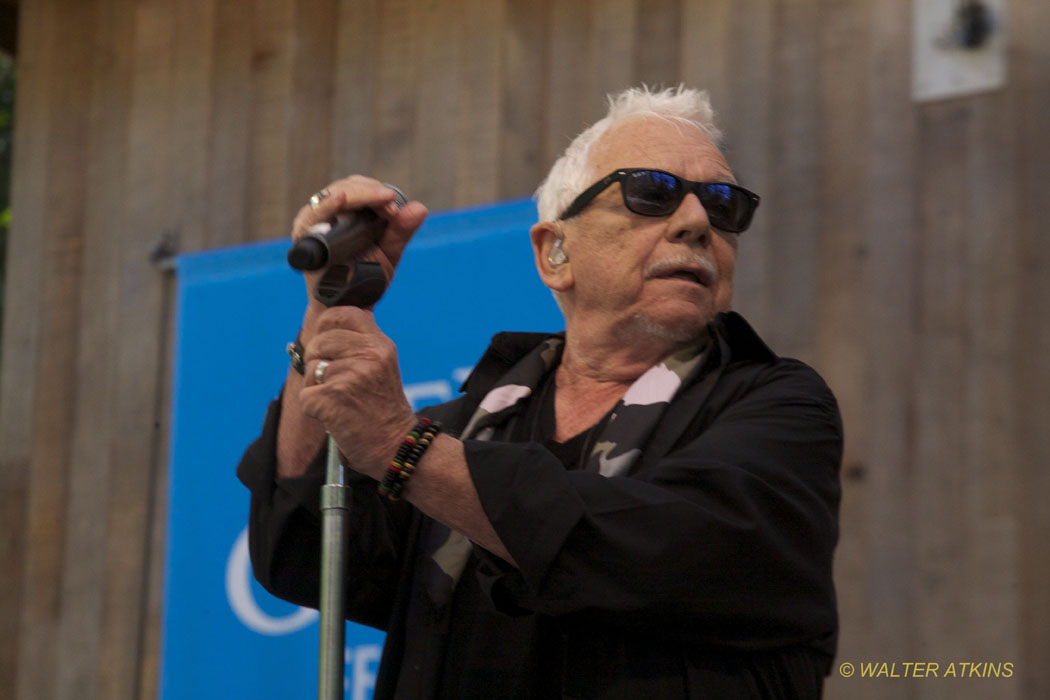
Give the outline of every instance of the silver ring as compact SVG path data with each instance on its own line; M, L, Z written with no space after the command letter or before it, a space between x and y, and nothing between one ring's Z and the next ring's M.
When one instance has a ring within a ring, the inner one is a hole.
M385 187L389 188L395 192L395 198L393 201L398 210L402 208L408 203L407 197L399 188L389 183L383 183Z
M325 360L320 360L315 369L313 374L314 382L319 385L323 383L326 370L329 365L329 362Z
M308 202L311 208L316 210L323 201L330 196L330 190L326 187L310 196Z

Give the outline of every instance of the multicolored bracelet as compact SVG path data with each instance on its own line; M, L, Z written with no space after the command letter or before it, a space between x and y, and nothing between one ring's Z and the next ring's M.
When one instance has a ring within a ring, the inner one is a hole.
M414 472L419 461L434 439L443 429L440 423L426 418L420 418L416 425L405 437L396 454L388 468L385 478L378 486L379 493L392 501L400 500L402 491Z

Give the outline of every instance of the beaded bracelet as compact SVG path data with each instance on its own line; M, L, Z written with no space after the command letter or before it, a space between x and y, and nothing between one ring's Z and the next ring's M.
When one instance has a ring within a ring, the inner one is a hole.
M407 434L390 464L384 479L378 486L379 493L392 501L400 500L401 493L414 472L419 461L434 439L443 429L440 423L426 418L421 418L415 427Z

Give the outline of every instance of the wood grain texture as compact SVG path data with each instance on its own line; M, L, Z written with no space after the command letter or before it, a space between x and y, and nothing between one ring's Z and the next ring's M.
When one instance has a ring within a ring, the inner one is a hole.
M268 238L274 222L286 218L292 203L289 193L293 186L290 177L293 101L295 93L293 86L296 38L292 30L295 25L295 0L254 0L250 22L252 42L250 82L252 86L250 124L248 213L250 230ZM312 190L310 185L298 185L308 195Z
M683 13L682 0L649 0L638 5L636 11L634 47L635 53L632 84L644 84L660 87L673 87L680 83L682 35L680 31Z
M911 58L898 40L910 30L910 0L871 4L868 10L869 43L867 52L868 104L880 106L870 110L866 140L867 159L866 198L875 204L866 208L863 241L868 269L862 283L865 351L871 358L864 367L865 434L864 461L845 471L847 488L837 569L839 579L855 582L840 589L842 629L865 629L866 634L844 636L840 651L842 659L909 659L918 657L913 626L918 608L915 601L917 555L914 546L917 521L913 445L915 358L915 297L920 239L917 235L914 160L916 132L910 96ZM880 682L859 684L833 675L827 687L831 697L875 698L899 691Z
M1050 294L1050 236L1046 235L1050 212L1050 148L1045 126L1050 120L1050 45L1044 40L1050 21L1050 8L1044 3L1012 3L1009 9L1013 51L1010 62L1013 144L1016 159L1009 189L1014 204L1015 246L1013 325L1013 353L1010 358L1015 422L1009 427L1013 446L1007 464L1017 469L1011 499L1018 522L1019 585L1014 607L1020 626L1020 659L1035 670L1042 668L1050 653L1050 596L1050 512L1044 495L1050 491L1050 431L1046 430L1050 422L1050 324L1047 311ZM1050 674L1042 670L1023 675L1023 698L1038 698L1050 695Z
M746 170L737 174L742 184L762 192L763 199L753 235L765 250L762 288L767 300L754 300L752 307L766 306L763 325L769 341L780 353L809 361L814 359L819 270L819 201L818 52L818 3L814 0L803 2L779 3L769 21L771 34L767 71L771 74L764 111L768 132L765 177L752 183L752 173ZM752 235L750 230L743 243L744 266L750 266L749 252ZM746 133L730 135L744 139ZM775 300L775 313L769 312Z
M207 180L206 248L218 247L287 233L287 223L265 222L262 231L256 229L250 216L252 182L251 149L254 108L252 76L254 72L251 23L252 8L244 3L216 2L214 8L213 78L208 88L211 94L207 148L209 154ZM187 235L184 249L189 250L190 239Z
M369 96L375 103L373 127L370 134L372 160L368 163L372 175L383 181L395 184L407 192L415 192L423 179L423 175L414 169L413 160L417 139L415 128L418 119L416 97L420 67L418 49L420 38L427 31L418 19L417 3L412 0L393 0L382 3L377 36L376 91Z
M685 2L683 8L680 38L681 78L685 84L705 89L709 92L716 111L716 115L721 123L730 123L732 115L729 111L730 99L730 88L733 76L730 50L733 42L731 25L735 0L711 0L705 3Z
M180 96L176 91L175 45L178 16L175 4L159 1L135 4L133 32L129 110L127 176L136 193L125 205L114 242L119 252L117 266L119 282L117 342L114 352L114 395L112 405L111 460L106 527L107 535L103 559L105 576L97 691L99 698L134 698L140 683L142 636L147 626L143 608L147 579L152 487L156 465L152 462L157 438L158 364L162 361L160 321L164 314L163 277L151 262L151 253L166 233L176 230L180 207L171 198L177 159L172 135L177 130L171 106Z
M362 171L398 185L436 211L530 194L569 140L605 111L604 93L639 82L701 86L710 90L737 178L764 197L755 225L741 240L735 302L776 350L814 364L839 396L847 434L840 544L835 563L842 625L839 661L1011 661L1017 670L1013 679L828 679L825 698L1041 698L1050 696L1050 510L1044 494L1050 491L1050 312L1050 140L1044 135L1050 119L1050 4L1007 0L1008 83L1001 91L919 105L911 102L911 0L684 1L422 0L22 0L13 200L0 383L0 648L0 698L155 698L162 594L172 278L149 261L158 248L187 252L282 236L305 197L332 178Z
M122 51L93 53L89 60L91 93L88 130L87 181L81 186L85 188L83 274L75 307L78 319L77 364L71 402L75 413L70 439L76 467L70 469L67 530L63 572L63 606L58 655L64 661L57 669L57 698L99 698L97 684L101 640L98 633L102 618L106 574L104 567L108 518L112 435L115 429L111 409L116 393L113 359L118 340L119 254L114 242L112 212L120 211L125 202L130 96L131 56ZM97 4L87 26L108 45L118 46L132 41L133 3Z
M772 94L772 37L773 5L762 0L744 0L733 3L729 27L732 36L738 37L728 45L729 63L736 78L731 82L727 100L721 106L723 130L726 134L724 150L737 178L755 192L767 192L767 174L769 166ZM739 259L734 278L734 305L759 327L766 328L770 317L768 284L772 265L769 243L775 233L770 230L771 219L762 215L745 235L740 237Z
M454 158L455 206L461 206L497 199L500 167L499 156L500 134L502 57L502 34L492 28L502 26L504 19L504 0L470 0L458 3L458 10L464 14L460 24L460 51L454 71L460 78L455 110L457 123Z
M23 607L26 601L26 569L32 544L28 539L30 471L34 450L31 433L40 338L40 274L43 262L44 240L38 226L28 223L41 221L46 207L45 184L47 180L46 154L50 135L42 116L49 113L51 66L54 52L54 6L39 3L22 9L20 28L35 37L36 42L23 46L17 70L21 76L14 116L17 124L39 119L37 130L17 129L14 134L12 193L13 227L23 227L27 234L8 233L6 254L7 264L0 375L0 559L6 564L0 568L0 697L17 697L21 688L32 688L32 683L20 669L24 659L29 659L35 639L23 633Z
M588 53L584 73L590 80L588 95L602 96L629 87L633 84L633 74L636 54L637 24L640 2L636 0L605 0L593 3L587 34Z
M948 103L925 106L920 117L921 139L918 150L920 226L924 232L920 250L920 304L917 322L917 373L913 385L916 398L915 424L918 438L915 445L917 524L916 535L918 570L916 605L924 611L918 626L918 651L925 653L951 645L953 655L967 652L956 646L968 640L958 634L958 611L965 609L965 586L957 583L955 567L965 565L967 534L963 527L944 528L922 527L925 523L950 521L953 513L966 513L964 498L965 485L958 471L964 457L964 402L965 372L963 311L965 275L963 247L967 231L966 213L960 205L966 195L957 157L959 145L963 143L971 114L969 104Z
M866 8L860 3L844 3L822 0L815 9L820 19L817 38L817 183L817 268L814 350L814 363L836 393L842 414L846 437L842 471L841 542L836 561L837 580L865 581L866 543L854 543L853 536L872 506L864 476L870 467L867 453L866 326L862 311L864 299L858 283L866 273L865 226L869 203L866 193L868 167L866 141L870 111L867 93L869 30ZM847 610L862 601L854 583L840 592ZM848 684L838 698L872 692L873 682L866 685ZM896 658L897 649L878 648L866 649L875 659ZM843 639L843 646L849 649L849 640ZM828 695L836 697L833 686Z
M215 73L216 5L216 0L186 0L175 5L172 65L172 116L170 137L176 157L171 164L175 172L172 182L171 199L181 212L169 233L172 239L168 244L174 253L180 246L193 251L208 245L210 183L209 176L210 161L214 156L209 147L215 96L211 87Z
M462 166L465 175L465 163L461 166L461 124L476 124L460 97L471 89L462 70L472 60L485 60L474 55L473 38L469 33L477 30L464 25L453 3L447 2L421 3L415 14L418 18L418 27L427 28L418 35L418 80L416 85L413 169L429 176L416 179L409 195L425 203L456 201ZM487 150L479 145L475 151L491 158L492 146Z
M371 135L374 122L375 104L371 97L375 92L378 79L376 72L376 59L378 52L379 1L375 0L340 0L335 16L336 38L334 64L332 72L336 88L333 98L333 111L329 126L330 138L333 145L333 162L328 179L336 179L351 173L368 171L372 163L372 142Z
M589 90L587 71L578 68L587 61L587 43L591 20L592 2L563 3L554 1L551 9L548 41L550 71L547 82L545 142L542 157L542 163L552 164L576 135L580 133L590 121L601 116L600 106L593 103L599 98Z
M500 110L499 147L496 159L499 164L499 199L516 198L531 195L544 177L549 166L543 159L543 145L546 138L544 123L547 112L546 89L551 69L549 59L549 28L552 0L538 0L529 3L507 2L503 36Z
M90 82L79 77L78 70L91 62L91 40L81 29L91 23L93 3L83 3L74 8L61 8L52 19L53 42L63 50L51 63L49 111L57 117L49 122L48 146L44 157L48 187L63 197L48 197L38 228L44 247L40 267L40 338L31 431L33 448L27 506L28 541L22 621L25 644L20 671L20 693L29 687L41 689L47 697L63 692L52 662L63 653L63 626L67 621L64 579L68 573L74 579L79 573L67 565L71 534L83 525L74 518L80 514L72 508L71 469L73 459L70 437L74 430L74 412L69 393L77 378L77 304L83 272L84 236L82 225L86 200L81 174L87 166L89 113L80 107L90 101Z
M336 28L332 21L336 8L336 0L311 0L298 2L290 34L293 46L292 93L289 97L291 117L287 129L289 141L288 163L284 166L288 175L286 201L289 208L305 200L324 183L328 182L332 155L332 131L330 125L335 87L331 70L335 57Z

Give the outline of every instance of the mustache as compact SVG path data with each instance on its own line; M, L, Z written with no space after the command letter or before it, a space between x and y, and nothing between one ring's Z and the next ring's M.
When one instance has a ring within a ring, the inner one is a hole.
M718 281L718 269L708 258L698 254L681 254L657 261L649 265L644 271L647 278L662 277L682 269L702 269L706 274L712 285Z

